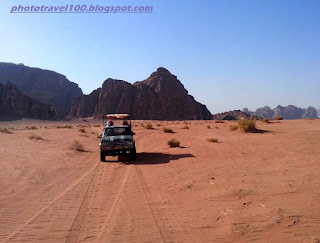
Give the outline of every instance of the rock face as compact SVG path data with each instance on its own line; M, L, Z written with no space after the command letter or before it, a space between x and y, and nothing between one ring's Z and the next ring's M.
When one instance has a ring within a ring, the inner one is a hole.
M27 118L44 119L48 119L52 120L59 119L60 117L57 111L53 106L46 104L40 102L25 95L14 86L13 84L9 83L4 84L0 83L0 119L15 118Z
M251 114L255 115L262 118L267 118L272 119L277 116L280 116L284 118L282 119L301 119L310 118L317 119L318 117L317 111L314 107L309 107L305 109L297 107L293 105L289 105L285 107L278 105L276 108L272 109L271 108L267 106L260 108L258 108L255 112L251 112Z
M72 101L76 96L82 95L82 91L77 84L71 82L64 76L55 72L36 68L31 68L18 63L18 65L10 63L0 63L0 83L4 83L9 82L13 83L18 89L28 96L37 100L43 103L50 104L57 108L59 112L63 115L68 114L70 110Z
M127 113L131 114L133 119L175 120L196 119L211 119L211 114L205 105L198 103L188 92L177 78L164 68L158 68L156 72L152 73L146 80L137 82L133 84L120 80L108 79L103 83L102 88L97 90L90 94L89 97L82 96L74 100L70 114L71 117L85 117L93 115L94 117L101 118L106 114L111 113ZM90 111L84 111L84 105L78 100L90 100ZM98 101L96 98L99 91Z
M272 119L274 116L274 112L269 106L265 106L261 108L258 108L255 113L255 115L259 116L259 117Z
M318 114L316 109L313 107L310 107L306 108L302 117L302 118L306 119L304 118L311 118L316 119L318 118Z
M251 117L251 115L242 111L238 110L233 110L235 111L231 111L222 113L214 114L212 117L213 120L234 120L247 119ZM256 118L258 118L257 116Z
M95 109L96 106L99 100L99 96L102 88L98 88L88 95L82 95L75 98L73 100L71 108L69 115L71 117L92 117L94 113Z

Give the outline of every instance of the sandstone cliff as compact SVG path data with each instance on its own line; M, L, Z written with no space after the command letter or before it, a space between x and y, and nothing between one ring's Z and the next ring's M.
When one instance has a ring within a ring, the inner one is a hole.
M60 118L60 117L57 111L53 106L46 104L40 102L25 95L14 86L13 84L9 83L4 84L0 83L0 120L11 118L24 118L47 119L56 119Z
M70 110L72 101L76 96L82 95L82 91L77 84L71 82L64 76L55 72L47 70L43 70L38 68L31 68L18 63L18 65L10 63L0 63L0 83L4 83L9 82L13 83L18 89L28 96L37 100L43 103L50 104L57 108L59 112L63 115L68 114Z
M271 108L267 106L260 108L259 108L254 112L250 112L249 114L255 115L259 117L272 119L277 116L280 116L284 118L282 119L301 119L310 118L317 119L318 117L317 111L314 107L310 107L306 108L307 109L297 107L293 105L289 105L285 107L283 106L278 105L276 108L272 109ZM248 109L244 107L244 111L248 111Z
M233 110L235 111L231 111L222 113L214 114L212 117L213 120L235 120L244 119L248 119L252 116L251 115L245 112L238 110ZM253 116L257 119L261 119L259 117L255 116Z
M194 119L211 119L211 114L205 106L197 102L188 92L177 78L164 68L158 68L156 72L152 73L146 80L137 82L133 84L120 80L108 79L103 83L102 88L95 93L91 93L88 97L82 95L74 100L69 116L74 117L85 117L93 115L94 117L101 118L106 114L111 113L127 113L131 114L133 119L175 120ZM84 100L94 101L91 105L90 111L84 111L85 107L83 104ZM99 91L99 98L96 97Z

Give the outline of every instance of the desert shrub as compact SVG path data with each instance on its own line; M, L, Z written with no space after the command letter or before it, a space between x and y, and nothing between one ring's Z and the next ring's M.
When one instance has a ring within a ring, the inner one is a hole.
M3 133L12 134L12 132L6 128L0 128L0 132Z
M188 122L184 121L186 122L183 122L184 125L188 125Z
M210 129L211 129L210 125L208 125L207 128Z
M255 132L257 130L256 125L256 121L254 120L239 120L238 122L240 131L245 132Z
M184 126L183 129L189 129L189 126Z
M214 138L208 138L207 141L213 143L217 143L218 141L218 139Z
M145 123L143 127L146 129L152 129L153 127L151 123L147 123L146 125Z
M158 123L155 125L158 126L158 127L162 125Z
M83 128L80 128L78 131L82 133L85 133L87 131Z
M74 127L71 125L66 125L62 126L59 125L55 127L60 129L64 128L71 129Z
M314 120L314 118L307 117L306 120Z
M31 135L27 138L31 139L40 140L44 140L42 137L34 134Z
M171 147L169 148L174 147L179 147L180 146L180 142L177 140L173 138L169 140L167 144Z
M283 117L279 116L277 116L273 119L278 120L283 120Z
M266 118L264 118L263 117L262 122L266 123L270 123L270 119Z
M96 127L101 127L101 125L99 124L96 124L92 126Z
M255 117L251 115L249 119L249 120L253 120L251 121L255 120Z
M27 126L24 128L27 130L34 130L39 129L35 126L29 126L31 127Z
M81 143L76 140L74 140L74 141L70 148L73 150L77 151L81 151L82 153L84 150L85 152L84 147Z
M217 126L214 127L217 129L219 129L219 127Z
M220 120L216 120L215 123L224 123L224 121Z
M170 128L164 127L163 130L165 133L173 133L173 130Z
M232 125L231 127L230 125L230 130L233 131L234 131L238 130L239 126L237 125Z

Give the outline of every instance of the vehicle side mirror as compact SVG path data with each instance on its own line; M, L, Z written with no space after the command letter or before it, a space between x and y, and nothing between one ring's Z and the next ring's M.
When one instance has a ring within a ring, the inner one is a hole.
M99 137L102 137L103 133L99 133Z

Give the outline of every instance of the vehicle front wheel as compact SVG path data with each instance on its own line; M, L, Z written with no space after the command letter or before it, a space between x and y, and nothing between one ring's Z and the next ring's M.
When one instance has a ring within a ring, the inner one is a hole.
M134 149L136 148L132 149L130 156L131 160L132 161L136 161L136 149Z
M102 162L106 162L105 155L103 152L100 152L100 161Z

